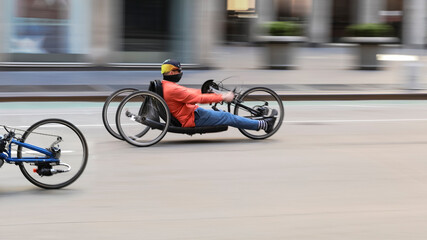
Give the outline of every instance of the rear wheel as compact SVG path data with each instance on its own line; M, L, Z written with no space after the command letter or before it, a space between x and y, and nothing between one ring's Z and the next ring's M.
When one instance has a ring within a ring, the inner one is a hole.
M39 187L49 189L56 189L64 187L72 183L79 178L84 170L88 160L88 149L86 141L83 135L78 128L69 122L61 119L45 119L34 124L27 129L23 135L21 141L42 148L50 149L58 139L59 136L62 140L53 146L60 148L60 165L53 165L45 162L31 163L20 163L19 166L22 173L30 182ZM17 151L17 158L33 157L44 157L37 152L18 146ZM42 173L56 171L55 170L66 171L51 175Z
M234 114L244 117L257 120L261 120L269 117L273 109L277 111L277 115L275 115L276 120L272 131L268 133L262 130L256 131L255 130L239 129L240 132L247 137L253 139L264 139L269 137L276 133L279 129L282 123L285 114L283 104L279 96L272 90L267 88L261 87L256 87L247 90L241 95L240 95L236 101L241 104L248 107L248 108L239 105L235 105Z
M117 127L120 134L124 140L133 145L140 147L146 147L157 143L166 135L171 119L168 107L164 99L154 92L146 91L139 91L130 95L123 100L118 107L116 118Z
M102 119L105 127L108 132L114 137L118 139L123 140L122 136L118 132L115 120L116 112L117 112L117 108L120 103L125 97L134 92L138 91L138 89L132 88L124 88L116 91L111 94L107 99L104 104L102 111Z

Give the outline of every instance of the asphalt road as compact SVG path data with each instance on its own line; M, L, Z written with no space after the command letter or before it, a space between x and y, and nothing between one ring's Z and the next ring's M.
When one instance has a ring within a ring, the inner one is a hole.
M16 166L5 164L0 170L0 239L148 239L152 240L189 239L242 239L246 240L275 239L424 239L427 234L427 146L427 101L368 101L285 102L286 114L284 124L278 133L269 139L260 141L249 140L234 128L226 132L194 136L167 134L161 142L149 148L137 148L111 137L103 127L101 119L101 103L86 102L0 103L0 123L24 129L38 120L50 117L64 118L76 124L84 133L89 143L90 155L88 166L80 179L65 189L57 190L41 190L27 181Z

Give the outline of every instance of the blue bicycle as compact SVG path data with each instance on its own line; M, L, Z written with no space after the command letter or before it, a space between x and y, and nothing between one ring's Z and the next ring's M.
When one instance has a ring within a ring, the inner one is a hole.
M18 165L25 178L35 185L42 188L49 189L58 189L69 185L79 178L84 170L88 160L88 150L87 143L84 136L78 128L70 122L60 119L45 119L34 124L25 130L3 126L7 133L0 137L0 167L5 163Z

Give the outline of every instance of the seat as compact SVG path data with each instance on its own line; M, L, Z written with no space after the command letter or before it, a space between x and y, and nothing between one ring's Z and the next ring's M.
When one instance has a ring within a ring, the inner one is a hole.
M219 132L228 130L228 125L209 126L201 127L182 127L181 123L177 119L171 115L171 119L170 124L168 128L168 132L188 134L188 135L208 133ZM150 82L148 90L154 92L163 98L163 89L162 85L161 80L154 80ZM163 129L165 126L156 119L151 117L150 117L144 122L151 127L157 129ZM166 113L164 112L164 108L156 106L155 107L158 112L158 115L165 120L166 118ZM151 111L146 108L151 108L155 106L148 106L151 104L147 104L147 106L141 108L140 114L143 111ZM153 102L156 103L156 101Z
M150 82L149 88L148 90L156 93L164 99L163 93L163 89L162 85L161 80L155 80ZM182 125L176 118L171 115L171 126L180 127L182 127ZM159 115L164 119L166 118L166 113L165 113L163 108L158 107L157 109L159 110L160 109Z

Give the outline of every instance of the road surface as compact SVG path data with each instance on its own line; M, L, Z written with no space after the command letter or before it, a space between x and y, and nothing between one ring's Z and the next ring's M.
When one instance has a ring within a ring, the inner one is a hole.
M149 148L138 148L111 137L103 127L101 119L101 103L86 102L0 103L0 123L24 129L38 120L50 117L64 118L76 124L86 136L90 152L89 163L81 178L67 188L59 190L45 190L35 187L24 178L16 166L5 164L0 170L0 239L121 239L178 240L201 239L205 240L234 239L254 240L279 239L347 239L424 239L427 235L427 101L366 101L285 102L286 114L284 124L278 133L269 139L260 141L246 139L236 128L222 133L190 136L177 134L167 134L161 142Z

